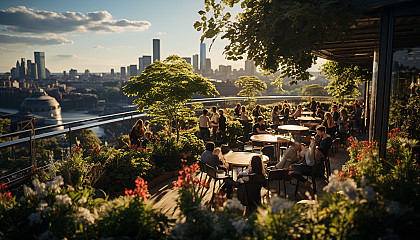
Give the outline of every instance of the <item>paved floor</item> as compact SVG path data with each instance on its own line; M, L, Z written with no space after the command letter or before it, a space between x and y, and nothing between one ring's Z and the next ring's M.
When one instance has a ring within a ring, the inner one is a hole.
M173 190L173 181L177 181L177 178L173 178L159 184L150 190L151 199L155 201L154 208L156 209L160 209L164 212L169 216L174 218L178 218L180 212L176 208L176 202L178 195L177 190ZM305 194L307 191L313 195L313 191L311 187L299 187L299 191L295 199L294 194L296 185L292 185L290 182L286 182L286 188L287 198L294 201L297 201L308 198ZM330 157L330 162L332 171L335 169L340 170L343 164L348 161L349 157L348 153L345 149L341 147L334 155ZM317 194L322 194L322 188L328 183L324 180L321 179L316 181L317 187ZM275 182L270 183L270 190L273 194L277 194L278 185L278 181L273 181ZM211 189L209 190L204 199L204 202L209 202L211 195ZM284 197L283 183L282 183L280 195ZM262 192L262 196L266 193Z

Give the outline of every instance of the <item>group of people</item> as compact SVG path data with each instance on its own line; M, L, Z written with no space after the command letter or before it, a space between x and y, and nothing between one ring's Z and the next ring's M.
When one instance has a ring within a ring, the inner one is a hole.
M153 135L149 128L150 126L150 121L147 120L144 122L140 119L136 121L136 122L133 126L129 134L130 142L130 146L132 146L146 148L147 144L149 144L151 139Z
M226 116L225 118L223 109L219 109L218 112L216 107L212 107L211 109L212 113L210 119L208 115L209 115L208 110L204 109L202 113L199 118L199 126L201 139L202 138L207 140L210 139L210 128L212 131L212 135L211 139L214 141L219 141L223 143L227 142L226 141Z

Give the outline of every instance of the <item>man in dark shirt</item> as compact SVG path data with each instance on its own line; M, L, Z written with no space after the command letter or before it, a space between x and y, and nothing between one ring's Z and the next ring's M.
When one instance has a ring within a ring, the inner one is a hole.
M224 115L223 109L220 109L219 112L219 124L217 132L219 136L219 139L224 143L226 143L226 117Z
M234 110L234 116L238 118L241 116L241 105L239 102L236 106L236 108Z
M335 123L339 120L340 116L339 111L338 113L337 105L333 105L332 107L332 111L331 113L333 120Z
M253 126L253 133L256 134L267 134L270 133L266 131L266 126L264 124L264 119L262 117L258 117L257 123Z
M318 126L316 130L317 134L317 135L315 139L317 145L317 149L326 157L328 156L329 149L330 149L332 144L332 140L329 135L326 134L326 129L324 126L320 125L321 126Z
M313 113L314 116L317 109L317 104L314 99L312 96L309 108Z

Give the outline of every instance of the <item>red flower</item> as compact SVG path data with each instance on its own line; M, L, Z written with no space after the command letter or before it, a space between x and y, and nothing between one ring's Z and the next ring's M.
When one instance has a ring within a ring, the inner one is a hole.
M125 190L125 194L128 196L136 196L140 197L143 201L146 201L149 194L148 189L147 181L145 181L142 178L138 177L135 181L136 188L132 190L128 189Z

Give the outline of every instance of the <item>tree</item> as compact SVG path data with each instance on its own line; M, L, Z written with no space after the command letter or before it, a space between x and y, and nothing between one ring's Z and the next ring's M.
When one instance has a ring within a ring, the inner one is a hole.
M75 143L76 139L80 142L80 146L84 149L89 149L93 147L98 146L102 143L93 130L89 129L83 129L71 133L71 134L72 143Z
M331 81L326 88L330 94L336 98L341 100L342 103L344 103L344 97L356 97L360 95L360 92L358 91L359 83L362 82L369 81L371 78L371 73L367 70L360 67L360 66L332 61L328 61L322 65L322 69L321 71L325 73L327 77Z
M326 92L325 88L318 84L312 84L307 86L302 89L302 94L306 96L323 96L327 95L327 90Z
M261 91L266 89L267 87L266 83L259 79L258 77L254 76L242 76L238 78L238 80L234 83L239 85L243 88L239 91L238 96L244 96L248 98L247 101L250 102L254 102L255 100L254 96L255 96L261 92Z
M145 69L141 75L130 79L131 83L123 87L124 94L131 96L137 96L133 103L137 105L139 111L143 111L147 107L152 109L151 114L166 116L165 124L169 125L170 131L174 128L177 134L177 140L179 140L179 132L181 124L184 120L184 114L187 107L183 105L190 100L195 93L203 95L217 95L219 94L213 84L205 78L198 74L195 74L192 66L183 59L175 55L167 57L164 61L156 61Z
M268 0L223 0L219 1L205 0L205 9L198 12L202 17L200 21L196 21L194 25L197 31L202 31L201 41L208 37L214 41L218 36L229 41L229 45L225 46L224 53L229 60L243 59L246 54L248 59L253 59L256 65L271 73L280 72L280 79L289 77L298 80L308 80L311 76L307 70L317 59L312 51L319 48L323 43L340 40L344 35L350 33L351 26L356 24L356 19L360 18L361 14L352 1L344 0L280 0L276 1ZM226 8L232 8L239 4L242 10L237 16L233 17L229 11L225 11Z

